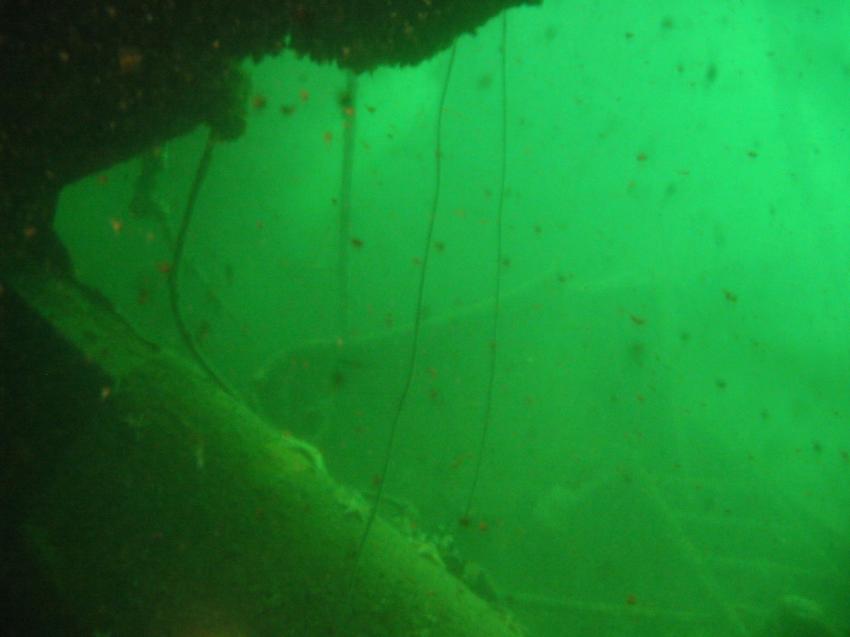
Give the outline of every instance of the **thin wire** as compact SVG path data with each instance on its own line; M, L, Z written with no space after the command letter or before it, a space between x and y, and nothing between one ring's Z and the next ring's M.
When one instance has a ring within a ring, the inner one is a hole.
M215 135L211 130L197 167L179 230L176 239L173 259L169 277L169 299L173 317L178 331L185 345L196 362L217 385L228 394L235 395L234 391L220 376L207 361L195 343L191 333L185 323L181 309L179 289L179 273L184 254L185 244L198 195L208 172L215 144Z
M356 104L358 85L357 75L353 72L348 72L343 105L344 128L339 211L338 246L338 291L339 297L338 336L344 339L348 338L349 316L349 261L351 230L351 207L353 168L355 149L357 117Z
M394 450L402 412L411 389L419 350L419 342L422 320L422 311L427 271L441 190L442 174L442 132L444 108L456 55L456 44L451 48L448 66L439 101L436 128L435 161L435 182L426 235L425 249L420 267L413 328L412 343L406 370L404 385L395 410L378 482L376 495L368 516L354 559L354 565L352 571L350 593L353 589L361 558L376 517L384 492L386 480Z
M492 335L490 344L488 374L483 421L472 482L463 516L460 519L461 524L468 524L470 520L470 513L480 477L484 454L489 433L491 427L497 353L497 341L500 319L503 249L503 216L507 161L507 70L506 66L507 24L507 15L503 11L501 25L500 59L501 87L501 120L500 125L501 145L499 175L499 192L497 204L496 219L497 234L496 241L496 274L494 288L494 304L492 316Z

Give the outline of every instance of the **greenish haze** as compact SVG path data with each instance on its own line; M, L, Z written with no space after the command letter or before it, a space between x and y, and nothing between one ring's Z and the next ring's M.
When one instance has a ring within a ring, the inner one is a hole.
M428 538L451 534L464 558L484 565L510 609L537 635L744 635L794 614L818 615L837 632L850 625L850 91L850 6L831 0L691 3L546 0L545 6L508 13L506 102L501 99L500 18L458 43L443 116L441 190L424 294L424 319L412 389L402 412L385 487L386 495L411 503ZM450 59L448 53L414 69L384 69L358 79L348 249L339 256L339 216L346 122L340 101L347 75L284 55L250 68L254 94L246 136L217 148L195 212L180 280L183 311L207 359L250 401L321 448L331 474L368 492L381 466L411 347L416 294L434 190L437 106ZM138 160L72 186L63 193L58 224L82 279L102 289L141 331L176 348L181 347L168 307L167 281L171 250L159 219L129 213ZM170 142L155 194L175 233L206 133ZM494 401L481 478L468 527L457 525L467 501L484 414L491 340L497 341ZM502 109L508 108L499 333L492 334ZM340 258L347 262L348 290L339 286Z

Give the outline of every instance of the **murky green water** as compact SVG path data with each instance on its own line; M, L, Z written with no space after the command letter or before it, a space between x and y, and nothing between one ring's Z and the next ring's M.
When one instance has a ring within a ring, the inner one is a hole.
M315 444L332 476L368 495L380 482L383 496L427 543L483 571L493 596L535 635L794 635L792 617L817 617L840 633L850 622L850 185L850 9L837 2L614 3L547 0L543 7L510 11L503 51L501 17L457 43L450 75L450 52L415 68L385 69L358 78L284 54L249 68L254 87L246 136L217 146L196 206L180 272L180 304L193 339L216 372L279 427ZM129 162L64 190L57 225L81 279L102 290L140 331L169 347L182 348L167 299L174 242L206 133L200 131L165 145L156 157ZM466 515L485 418L491 355L496 369L478 486ZM421 323L409 393L397 414L409 367L417 310ZM498 276L500 293L497 329L492 328ZM425 245L431 213L436 213L430 245ZM387 440L396 426L386 473ZM426 263L421 306L416 297Z

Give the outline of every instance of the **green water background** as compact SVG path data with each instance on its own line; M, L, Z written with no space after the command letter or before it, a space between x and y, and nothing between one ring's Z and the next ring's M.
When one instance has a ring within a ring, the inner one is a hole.
M491 428L470 528L456 527L466 502L483 414L494 283L501 134L500 18L459 42L443 115L441 192L424 296L426 314L434 320L460 315L451 329L424 324L420 356L387 479L387 493L414 503L429 532L455 535L465 554L485 564L503 590L520 597L713 613L733 605L746 625L756 626L783 594L816 599L836 625L848 621L850 549L850 98L850 9L838 2L546 2L545 6L509 12L507 47L507 137L503 227L502 304ZM246 136L218 146L197 206L180 281L184 313L209 361L239 390L250 395L254 376L309 343L353 343L342 394L303 394L327 420L321 442L331 473L366 490L379 469L407 358L428 217L434 195L437 104L450 59L447 52L415 68L381 70L358 79L348 250L347 332L340 334L339 214L345 128L352 121L341 105L347 74L285 55L246 67L254 83ZM81 278L102 289L145 335L181 348L168 307L167 273L172 255L158 222L128 212L139 165L135 160L65 189L57 224ZM175 232L206 136L200 131L170 143L157 192ZM537 620L539 631L599 627L601 620L573 609L570 620L558 614ZM365 336L388 338L356 345Z

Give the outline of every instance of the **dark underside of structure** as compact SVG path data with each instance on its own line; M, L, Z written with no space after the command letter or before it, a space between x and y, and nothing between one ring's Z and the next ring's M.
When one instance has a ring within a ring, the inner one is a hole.
M248 84L237 64L246 57L257 59L289 49L320 62L332 62L359 73L387 65L411 65L433 56L462 34L470 32L501 11L515 5L538 4L539 0L128 0L52 3L8 0L0 3L0 71L3 90L0 99L0 245L16 245L24 233L29 240L48 234L57 194L63 185L128 158L205 122L221 140L235 138L243 131Z

